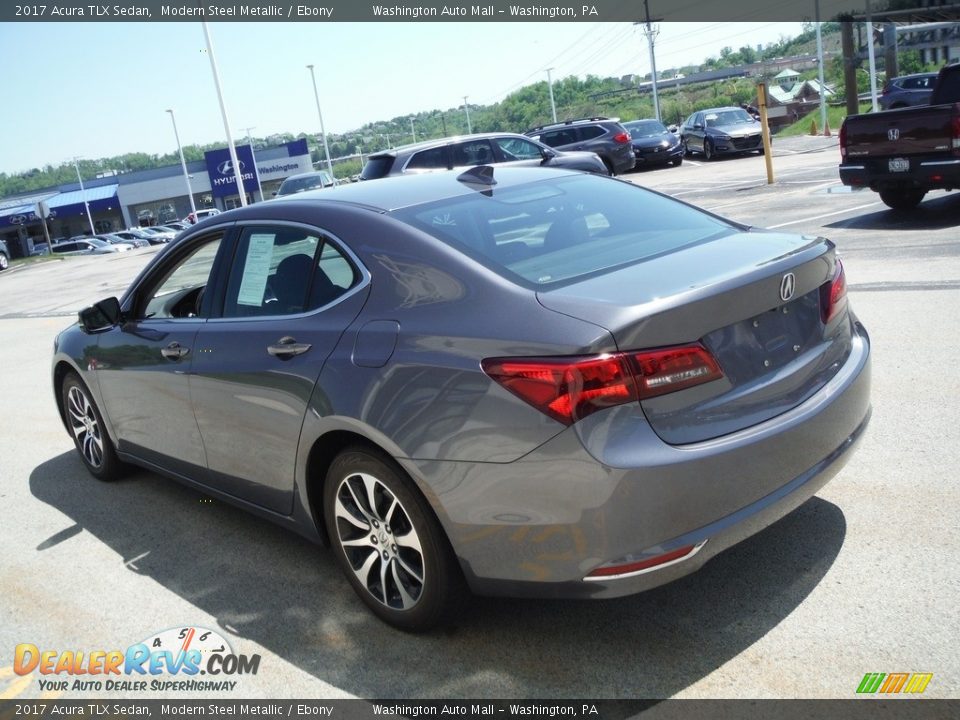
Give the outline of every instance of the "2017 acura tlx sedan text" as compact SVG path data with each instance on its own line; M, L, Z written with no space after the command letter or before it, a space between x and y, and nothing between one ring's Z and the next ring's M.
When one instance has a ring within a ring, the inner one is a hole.
M641 591L689 574L713 556L782 517L817 492L847 462L870 417L869 338L848 304L843 267L830 240L745 227L627 182L561 170L480 167L317 190L224 213L185 232L158 254L123 295L90 306L56 340L52 377L60 414L88 471L103 481L117 477L128 463L149 468L329 544L358 595L381 619L405 629L423 630L447 619L466 590L493 595L608 598Z

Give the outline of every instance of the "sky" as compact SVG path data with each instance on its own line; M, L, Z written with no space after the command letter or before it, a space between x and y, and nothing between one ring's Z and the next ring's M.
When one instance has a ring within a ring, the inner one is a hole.
M433 109L453 110L462 106L465 94L470 104L493 104L524 85L544 80L549 67L555 80L569 76L645 74L650 71L647 43L641 27L628 23L242 23L210 22L209 27L231 130L238 143L249 131L255 138L277 133L319 133L320 127L308 65L314 63L325 129L329 133L346 133L368 123ZM75 157L96 158L135 152L163 154L177 150L168 108L173 108L183 145L222 142L226 137L201 23L145 23L0 23L0 71L7 93L0 119L0 172L15 173L50 164L56 166ZM800 22L714 23L661 23L655 45L658 70L701 62L729 44L733 49L799 35Z

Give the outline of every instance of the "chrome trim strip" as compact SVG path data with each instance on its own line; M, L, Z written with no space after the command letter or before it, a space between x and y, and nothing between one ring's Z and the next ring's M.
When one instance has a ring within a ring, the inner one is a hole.
M587 576L582 579L587 582L592 582L624 579L638 576L663 569L687 560L691 558L699 552L709 540L705 539L697 544L688 554L670 561L650 567L631 572L614 575L598 576Z
M921 166L932 166L955 165L960 165L960 160L950 160L946 161L929 161L920 163Z
M864 170L867 168L863 165L840 165L840 171L849 170Z

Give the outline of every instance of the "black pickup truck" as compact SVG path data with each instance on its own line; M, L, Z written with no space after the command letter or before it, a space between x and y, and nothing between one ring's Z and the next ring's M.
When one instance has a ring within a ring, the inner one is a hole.
M940 72L929 105L846 117L840 131L841 162L839 169L842 184L855 187L867 187L879 193L883 202L893 209L906 210L915 208L930 189L960 189L960 62L944 67Z

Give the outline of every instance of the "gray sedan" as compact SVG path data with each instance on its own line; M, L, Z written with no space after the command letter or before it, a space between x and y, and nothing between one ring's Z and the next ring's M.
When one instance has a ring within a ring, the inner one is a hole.
M713 556L782 517L816 493L850 458L870 419L869 338L848 304L844 272L831 241L741 226L627 182L567 171L484 166L331 188L231 211L191 229L162 250L120 299L108 298L87 309L56 339L52 375L58 410L87 470L102 481L117 478L129 463L149 468L330 546L355 592L378 617L400 628L424 631L460 610L462 593L603 599L642 591L691 573Z

